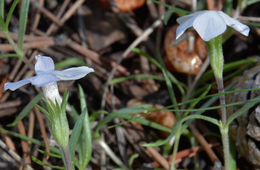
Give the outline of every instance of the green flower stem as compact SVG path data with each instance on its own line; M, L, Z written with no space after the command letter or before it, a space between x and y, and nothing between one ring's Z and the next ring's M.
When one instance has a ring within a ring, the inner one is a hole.
M179 142L182 130L182 126L180 125L176 131L176 133L175 138L173 151L171 164L170 169L171 170L176 170L175 163L177 153L179 144Z
M220 125L220 131L222 138L223 148L224 158L225 166L225 170L230 170L231 168L230 160L231 156L230 158L230 153L229 138L228 127L223 126L223 123L221 127Z
M210 40L207 44L208 50L209 52L210 62L216 81L219 93L224 93L223 76L223 72L224 58L222 48L222 35ZM219 127L221 132L223 148L224 156L225 169L227 170L231 169L230 158L229 136L228 131L228 127L225 126L227 118L226 107L221 107L221 118L222 126ZM220 105L224 106L226 102L225 101L225 95L223 94L219 96L220 104Z
M224 60L222 48L222 39L221 35L217 37L213 39L212 39L208 42L207 43L209 53L210 61L211 66L215 77L219 93L224 93L223 76L223 70ZM226 107L222 107L221 110L221 120L223 125L227 124L226 123L227 117L226 111ZM223 94L224 95L220 95L219 100L220 98L220 105L225 105L225 95Z
M74 170L74 168L72 164L71 158L69 150L69 146L68 148L69 145L66 146L68 147L60 147L60 149L62 152L62 158L64 163L64 167L65 165L66 170Z

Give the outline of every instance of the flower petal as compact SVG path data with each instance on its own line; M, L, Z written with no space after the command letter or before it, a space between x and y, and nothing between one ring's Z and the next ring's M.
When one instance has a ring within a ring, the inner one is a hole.
M5 83L4 87L4 91L8 90L9 89L13 91L31 82L30 79L32 78L26 78L28 79L24 79L16 82L9 82Z
M185 22L191 18L195 18L200 15L208 11L206 10L201 10L203 11L198 11L191 14L187 15L177 18L177 22L180 24L184 23Z
M50 83L59 81L60 79L54 75L50 74L46 73L48 74L40 74L34 77L31 77L31 78L30 82L34 85L38 87L41 87L45 85Z
M180 25L178 27L176 31L176 39L177 39L190 27L192 27L194 22L198 16L206 12L207 11L197 11L199 12L195 12L195 13L184 16L178 18L177 21Z
M250 29L247 25L243 24L237 20L229 16L223 12L222 11L218 11L218 13L223 20L225 21L226 25L227 25L233 28L242 34L246 36L248 36Z
M194 20L193 28L194 26L194 28L198 33L204 41L209 41L209 40L218 36L223 33L226 29L226 24L222 18L220 17L219 16L216 11L208 11L198 16L197 16L196 20Z
M180 25L178 27L176 31L176 39L178 39L188 28L193 26L193 23L196 18L191 18L189 19Z
M85 76L89 73L94 71L93 69L85 66L80 66L82 67L77 67L66 69L62 71L56 71L56 69L53 73L55 76L61 80L76 80L81 78Z
M39 74L46 73L54 71L55 67L54 63L52 59L50 57L37 55L36 57L35 55L35 58L37 61L35 65L35 70L36 74Z

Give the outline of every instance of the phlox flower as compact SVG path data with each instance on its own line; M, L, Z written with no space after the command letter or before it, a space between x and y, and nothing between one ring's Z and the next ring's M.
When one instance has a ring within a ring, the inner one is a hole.
M5 83L4 87L4 91L9 89L13 91L25 85L30 83L38 87L42 87L44 94L44 95L47 99L51 99L55 104L55 100L56 98L60 104L61 99L58 90L57 83L55 82L62 80L76 80L82 78L88 74L89 73L94 71L93 69L86 66L75 67L67 69L61 71L57 70L55 70L55 66L53 61L50 57L37 55L38 56L35 56L36 61L35 68L36 76L35 76L28 78L15 82L9 82Z
M208 41L224 33L227 28L227 26L229 26L233 28L242 34L246 36L248 36L250 30L248 26L241 23L237 20L229 16L223 12L221 11L204 10L202 11L198 11L189 15L183 16L177 19L177 21L180 25L178 27L176 31L176 39L178 39L188 28L193 27L198 33L204 41Z

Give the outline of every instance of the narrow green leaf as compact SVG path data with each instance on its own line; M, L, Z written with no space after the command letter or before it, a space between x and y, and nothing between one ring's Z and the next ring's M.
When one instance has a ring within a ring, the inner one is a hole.
M238 70L236 69L242 66L246 68L249 66L252 66L258 62L258 59L254 58L249 58L251 59L245 59L229 63L225 64L224 67L224 73L227 72L234 70ZM203 83L211 79L212 79L213 75L213 71L211 70L203 74L198 83L197 82L197 86L198 86Z
M48 164L40 160L33 156L31 158L33 159L31 160L38 164L44 166L49 167L54 169L58 169L65 170L65 168L60 166L56 166L54 165Z
M87 108L87 105L85 95L83 90L81 86L79 84L78 88L79 90L79 94L80 104L81 112L83 112L83 110Z
M161 70L163 74L166 84L171 100L171 101L173 105L177 105L177 102L174 91L172 84L169 78L165 67L163 63L162 57L161 57L160 53L158 53L158 57L160 61L161 66ZM175 107L177 120L180 118L180 112L178 111L178 107Z
M174 11L176 13L180 16L186 15L190 13L189 11L183 10L183 9L172 6L160 1L156 0L150 0L155 3L163 6L169 9L170 10Z
M82 60L78 58L74 57L70 58L68 58L61 61L55 64L55 69L63 69L67 67L76 66L80 66L78 65L83 66L87 66L86 62L85 62Z
M61 113L65 113L64 114L66 113L66 108L68 101L68 91L65 91L62 101L61 106Z
M165 14L164 20L163 20L165 25L167 25L167 24L171 17L174 13L174 11L172 10L167 10Z
M232 121L233 121L244 113L248 111L249 109L253 107L257 104L260 103L260 97L259 97L252 99L251 102L247 102L247 104L246 104L241 108L230 116L227 121L225 126L229 126Z
M31 143L42 147L45 147L45 145L40 141L33 138L30 138L26 136L22 135L21 134L6 130L7 129L0 128L0 132L3 133L7 134L8 135L13 136L20 139ZM61 155L60 150L58 148L51 146L50 145L50 150L55 153Z
M134 116L131 114L124 114L112 113L114 116L115 117L123 118L129 121L134 121L146 126L147 126L154 129L163 131L167 132L171 132L171 129L168 128L154 122L147 120L146 119L135 116Z
M6 32L8 32L8 29L11 18L13 14L15 8L18 2L18 0L14 0L8 13L6 19L5 23L5 27L3 31Z
M157 67L161 69L161 66L159 62L158 62L153 58L139 49L140 48L133 48L132 51L140 55L145 57L153 64Z
M260 2L260 0L247 0L246 3L247 6Z
M38 149L39 152L45 155L47 155L54 158L62 159L62 156L56 153L52 153L44 151L45 150Z
M19 21L19 25L18 42L18 49L20 49L20 51L23 51L24 36L25 34L27 22L28 13L29 9L30 0L23 0L21 6Z
M0 58L5 58L16 57L20 57L16 54L4 54L0 56Z
M144 144L143 145L143 146L148 147L154 147L159 146L165 144L172 139L172 138L175 134L177 129L179 129L180 125L181 127L182 125L185 121L197 119L201 119L209 122L218 126L220 126L219 121L216 119L209 117L201 115L190 115L186 117L178 121L178 122L173 128L170 134L167 138L163 140L159 140L154 143ZM181 128L184 129L184 128L185 127Z
M4 22L4 12L5 6L4 8L5 2L6 1L2 0L0 2L0 17L2 21L0 22Z
M192 109L193 108L202 100L202 98L206 96L207 93L208 95L209 90L210 92L211 86L208 86L208 87L195 101L190 105L188 109ZM183 116L184 118L187 114L188 115L189 112L187 112L183 114L185 116Z
M139 157L139 154L138 153L134 153L134 155L133 153L129 159L129 167L133 168L132 167L133 163L135 159Z
M133 106L121 109L112 113L107 116L100 122L99 123L94 134L95 137L98 137L99 136L99 132L102 127L106 124L113 120L114 119L116 115L114 114L122 115L127 114L125 115L129 114L142 113L140 112L151 111L153 109L152 105L136 105L138 106ZM131 116L131 120L133 120L133 116Z
M15 120L13 120L15 121L7 126L12 127L14 126L21 120L26 116L28 115L31 110L35 105L36 104L40 101L43 96L43 94L41 93L39 94L33 98L19 114Z
M69 112L69 114L72 119L74 123L76 122L79 116L78 112L77 111L74 106L71 106L71 112Z
M182 119L181 122L184 122L188 120L200 119L211 123L217 126L221 126L220 125L218 120L207 116L201 115L195 114L197 115L190 115Z
M82 112L82 113L78 118L73 128L69 143L69 146L71 158L74 163L75 161L75 151L78 143L79 137L80 136L82 132L83 122L85 115L86 112Z
M145 74L135 74L137 75L133 75L124 77L120 77L112 79L109 83L109 85L111 85L123 82L124 81L134 79L152 79L161 81L165 80L163 78L158 76Z
M104 110L101 110L97 111L93 113L91 113L91 115L89 117L90 122L94 122L98 117L99 115L104 114L108 114L108 112Z
M50 113L45 109L39 105L37 104L34 106L39 109L43 114L45 114L48 119L49 119L49 117Z
M79 139L79 160L80 166L84 169L90 161L92 152L92 142L91 125L89 119L86 100L84 93L84 92L81 86L79 86L80 101L82 109L82 114L84 114L83 125L82 133Z

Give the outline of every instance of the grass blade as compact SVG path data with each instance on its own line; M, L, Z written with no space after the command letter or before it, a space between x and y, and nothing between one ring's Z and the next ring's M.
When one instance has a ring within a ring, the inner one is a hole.
M42 166L48 167L54 169L58 169L65 170L65 168L60 166L56 166L54 165L48 164L40 160L33 156L31 157L32 159L32 161Z
M0 132L3 133L7 134L11 136L13 136L20 139L31 143L39 146L45 147L45 145L40 141L36 139L25 136L18 133L17 133L10 131L7 130L0 127ZM51 146L50 145L50 150L55 153L61 155L60 150L58 148Z
M43 94L41 93L39 94L30 101L22 111L23 112L20 112L18 116L18 117L14 120L15 121L7 126L12 127L14 126L21 120L26 116L28 115L31 110L35 105L36 104L40 101L43 96Z
M6 1L2 0L0 2L0 17L2 21L3 23L4 21L4 6L5 2Z
M229 117L227 121L226 126L229 126L230 123L233 123L231 122L240 116L251 108L253 107L260 102L260 97L258 97L253 99L255 100L251 102L249 102L246 104L240 109L234 113Z
M109 83L109 85L111 85L123 82L123 81L135 79L152 79L162 81L164 80L162 77L153 75L145 74L135 74L137 75L133 75L124 77L120 77L112 79Z
M79 91L81 107L82 114L84 115L83 120L83 124L82 131L81 135L79 139L79 165L81 168L79 169L84 169L90 161L92 153L92 142L91 125L89 119L88 113L87 106L86 98L85 97L84 92L81 86L79 86Z
M20 51L23 51L24 36L25 34L27 22L29 8L30 0L23 0L21 6L19 21L19 26L18 43L18 49L20 49Z
M3 29L4 32L8 32L8 29L11 18L15 8L18 2L18 0L14 0L8 13L6 19L5 23L5 27Z
M67 67L76 66L87 66L86 62L85 62L82 60L78 58L74 57L72 58L68 58L61 61L55 64L55 69L62 69Z
M71 137L70 138L69 146L71 158L74 163L75 161L75 152L79 138L79 137L82 132L83 120L85 115L84 113L80 115L73 128Z

